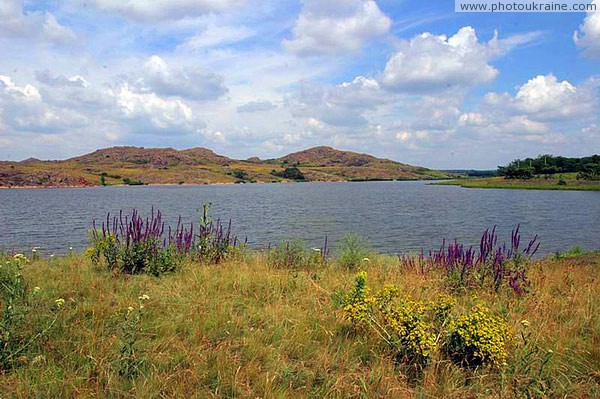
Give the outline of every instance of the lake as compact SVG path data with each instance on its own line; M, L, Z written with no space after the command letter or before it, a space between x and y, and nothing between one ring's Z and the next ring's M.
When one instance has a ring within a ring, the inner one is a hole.
M10 251L17 250L27 251L36 245L44 255L66 253L70 246L79 251L87 248L87 233L94 219L103 220L108 212L129 211L134 207L144 213L149 213L152 206L161 210L167 223L175 223L180 214L185 221L197 221L197 211L205 202L212 202L212 218L231 219L238 237L247 237L249 245L262 247L292 238L301 238L310 246L321 246L326 236L335 244L347 233L354 232L366 237L373 247L381 252L397 253L438 248L442 239L456 239L476 245L483 230L494 225L498 226L500 240L509 241L511 229L520 223L524 241L538 233L543 254L567 249L575 245L588 249L600 249L600 192L470 189L453 186L435 186L422 182L366 182L355 183L249 184L243 185L103 187L62 189L0 189L0 248Z

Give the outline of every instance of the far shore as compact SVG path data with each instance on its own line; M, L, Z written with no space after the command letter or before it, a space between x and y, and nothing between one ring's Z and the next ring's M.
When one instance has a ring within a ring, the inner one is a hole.
M120 187L134 187L151 186L155 187L166 186L203 186L226 185L243 185L266 184L272 184L325 183L353 183L376 182L403 182L410 181L433 182L442 183L448 179L407 179L385 180L381 179L379 180L349 180L327 181L322 180L306 181L280 181L276 182L268 181L244 182L224 182L202 183L150 183L141 185L111 184L105 186L97 185L76 185L54 186L0 186L0 190L21 189L61 189L84 188Z

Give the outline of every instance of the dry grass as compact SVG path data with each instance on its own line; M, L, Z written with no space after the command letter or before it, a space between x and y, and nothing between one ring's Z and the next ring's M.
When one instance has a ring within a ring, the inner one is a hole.
M431 365L420 382L411 381L405 368L396 365L374 338L352 332L333 305L332 296L337 289L350 287L355 273L332 264L311 270L294 271L270 268L263 254L251 251L217 266L189 264L180 272L160 278L145 276L115 276L92 267L88 261L76 256L34 262L26 266L25 275L30 285L43 288L26 328L35 329L35 320L41 320L55 298L62 297L67 301L59 322L47 338L30 351L20 367L0 378L0 396L21 398L48 397L152 398L157 397L197 398L212 397L341 397L437 397L460 398L519 396L526 375L489 370L466 372L441 360ZM508 292L494 293L482 290L456 294L459 310L468 308L477 301L486 301L493 310L507 318L517 335L521 328L520 320L529 320L533 338L543 350L552 349L555 353L548 369L553 389L546 394L553 397L592 397L600 395L600 283L599 279L600 255L590 255L573 259L540 261L531 268L533 291L520 299ZM368 266L369 284L375 289L387 283L397 284L407 296L429 300L446 290L443 280L437 275L423 276L411 270L402 270L394 257L376 256ZM128 306L136 306L140 294L148 295L137 351L145 360L141 375L131 380L117 376L115 362L118 357L119 325ZM513 365L520 361L515 354L509 361ZM517 339L512 352L517 353Z

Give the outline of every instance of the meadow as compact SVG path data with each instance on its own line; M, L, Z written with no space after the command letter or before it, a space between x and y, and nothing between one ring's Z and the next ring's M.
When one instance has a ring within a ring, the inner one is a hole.
M577 173L565 173L557 177L550 178L540 177L536 177L528 179L507 179L503 177L473 178L466 178L434 183L431 184L448 185L455 185L468 188L516 189L551 190L566 190L589 191L600 191L600 182L596 180L584 180L576 178Z
M517 227L505 245L492 229L486 230L478 247L471 248L452 241L429 253L394 256L374 253L361 237L348 236L333 255L328 248L306 248L297 240L262 250L247 248L234 237L228 225L210 220L206 207L197 229L183 224L166 229L157 213L146 219L134 215L107 219L91 236L91 248L84 254L71 253L62 257L43 258L37 251L26 254L4 254L0 270L3 315L0 354L0 392L3 397L141 397L268 397L596 397L600 395L600 283L598 277L600 254L577 250L540 258L531 258L538 248L537 240L522 241Z

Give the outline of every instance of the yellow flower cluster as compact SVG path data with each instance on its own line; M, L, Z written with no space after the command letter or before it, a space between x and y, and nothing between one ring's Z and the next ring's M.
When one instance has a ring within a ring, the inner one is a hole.
M387 309L381 309L384 324L389 327L395 338L400 344L403 354L413 361L422 364L426 363L435 350L435 336L432 331L431 324L427 322L427 307L425 303L418 301L406 300L395 306L388 306Z
M433 302L430 302L430 307L434 314L434 320L440 323L444 323L449 317L452 310L456 304L456 300L454 297L444 294L438 297L437 301Z
M363 271L357 274L354 285L354 289L346 295L343 309L345 318L356 327L369 327L376 330L383 337L387 337L387 342L393 346L401 356L410 362L422 365L426 364L436 348L435 339L431 324L427 320L428 308L424 302L407 300L395 304L395 299L399 297L400 291L396 285L387 285L372 296L366 285L367 272Z
M449 334L447 350L452 359L456 362L470 367L484 365L500 366L504 364L508 356L506 347L510 339L510 330L508 324L502 319L492 315L488 308L480 304L474 307L469 314L461 316L452 321L449 327Z
M366 281L367 275L366 271L362 271L357 274L355 280L354 289L345 296L344 301L345 305L343 308L345 318L349 321L356 327L360 327L370 316L372 312L372 308L373 300L369 290L366 286Z
M373 294L366 285L367 273L363 271L356 275L353 288L344 296L343 311L345 319L351 322L355 327L373 331L396 351L396 358L413 365L420 367L426 366L438 351L438 337L447 336L446 342L440 348L454 362L464 367L476 367L482 365L502 366L508 357L506 348L511 337L508 325L504 320L493 315L489 309L481 304L474 307L469 314L456 317L451 315L457 299L447 295L441 295L437 300L427 302L400 298L400 289L394 285L388 285ZM527 321L522 321L523 326L529 325Z

